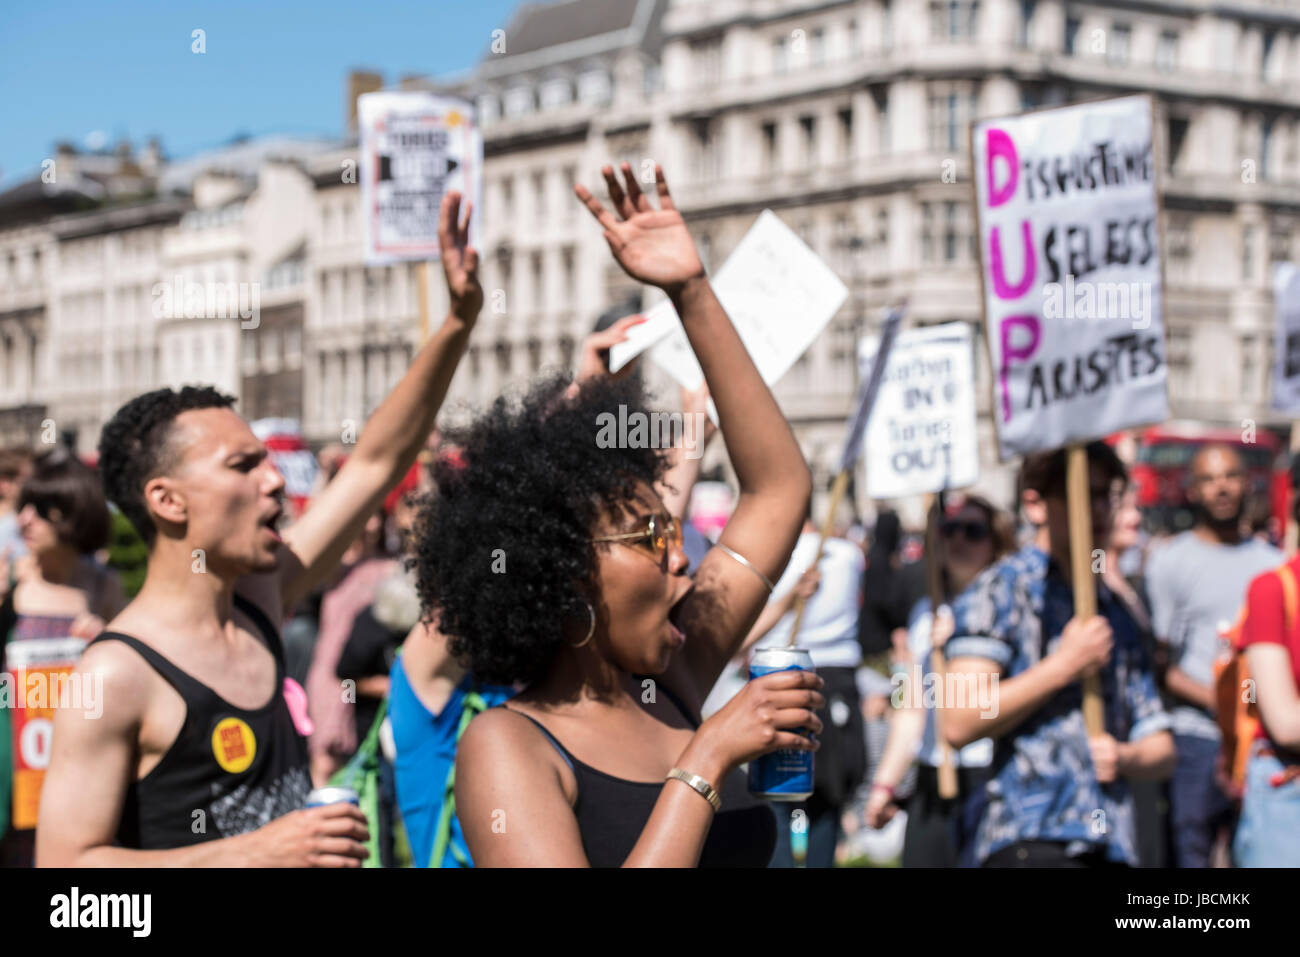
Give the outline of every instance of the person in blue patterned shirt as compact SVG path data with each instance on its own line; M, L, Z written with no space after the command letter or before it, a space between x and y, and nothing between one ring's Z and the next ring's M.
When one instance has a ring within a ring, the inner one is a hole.
M1047 549L1032 543L988 568L954 604L954 634L944 646L953 687L992 689L992 696L950 693L944 731L953 748L990 736L996 741L986 808L975 835L975 857L983 866L1136 866L1132 799L1124 778L1168 778L1176 758L1173 739L1134 620L1119 600L1097 580L1098 616L1077 620L1069 574L1069 525L1065 491L1066 453L1059 450L1027 456L1022 472L1022 486L1040 493L1047 510ZM1094 549L1105 549L1118 492L1127 470L1109 446L1096 441L1087 447ZM1082 677L1099 672L1104 702L1105 733L1092 739L1087 733L1082 711Z

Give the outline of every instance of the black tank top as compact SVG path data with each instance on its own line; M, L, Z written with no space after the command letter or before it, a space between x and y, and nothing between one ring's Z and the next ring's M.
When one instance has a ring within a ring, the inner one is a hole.
M246 833L303 806L311 789L306 740L298 734L284 696L284 661L277 630L260 608L237 595L233 604L255 622L276 663L275 691L264 707L250 711L232 706L206 686L138 639L117 632L105 632L91 642L120 641L134 649L184 700L187 716L174 742L156 766L129 786L117 837L120 846L136 849L172 849Z
M636 782L614 777L580 762L537 720L515 709L508 709L529 719L556 748L575 774L578 794L573 809L591 867L621 867L639 839L664 786L663 782ZM769 805L749 794L746 775L737 768L725 778L720 789L721 809L714 817L699 859L700 868L733 867L766 868L776 846L776 819ZM678 697L660 683L660 688L695 729L700 725Z

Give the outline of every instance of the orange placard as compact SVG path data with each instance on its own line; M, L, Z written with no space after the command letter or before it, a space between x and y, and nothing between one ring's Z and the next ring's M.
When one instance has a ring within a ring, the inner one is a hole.
M69 680L77 659L87 643L84 639L69 637L14 640L6 646L5 655L13 695L12 730L12 749L14 765L12 826L16 829L33 829L37 823L41 788L50 757L54 711L61 706L81 706L82 702L70 699L69 692L79 684Z

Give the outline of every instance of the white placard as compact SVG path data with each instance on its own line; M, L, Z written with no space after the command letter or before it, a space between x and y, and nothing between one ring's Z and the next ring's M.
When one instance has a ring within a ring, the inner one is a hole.
M889 357L883 380L866 430L865 457L868 496L873 499L886 499L967 487L978 481L979 467L971 326L961 321L898 333ZM861 376L869 374L879 343L878 336L860 340L858 363Z
M713 288L766 384L776 383L803 354L847 298L848 290L835 273L775 214L765 209L712 280ZM652 359L685 387L696 390L703 382L703 374L670 302L665 309L651 310L651 320L635 328L635 337L611 350L611 369L616 369L648 347Z
M1276 316L1272 402L1274 410L1300 415L1300 268L1290 263L1276 265L1274 276L1274 292Z
M378 92L358 97L358 118L361 137L361 211L365 262L374 265L409 260L439 260L437 233L440 205L445 192L456 189L475 203L469 236L472 244L480 234L483 155L482 137L471 104L462 100L420 92Z
M1164 421L1169 416L1159 240L1159 226L1151 101L1147 96L1134 96L975 123L972 147L984 292L985 325L993 371L993 408L1002 458L1094 439L1125 428Z

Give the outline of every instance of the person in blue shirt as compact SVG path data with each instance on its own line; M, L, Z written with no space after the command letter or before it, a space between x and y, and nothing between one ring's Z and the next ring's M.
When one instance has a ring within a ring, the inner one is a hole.
M1041 494L1047 511L1047 549L1033 543L988 568L954 604L954 632L944 647L950 674L966 677L967 687L992 688L991 701L970 693L947 710L943 730L951 746L960 748L984 736L995 739L995 748L984 811L975 835L975 857L982 866L1136 866L1132 799L1124 778L1168 778L1176 758L1169 717L1163 709L1133 616L1098 579L1098 614L1084 621L1075 617L1070 572L1065 450L1028 455L1022 470L1022 485ZM1094 549L1105 549L1126 469L1109 446L1096 441L1087 447ZM1082 712L1082 677L1098 672L1104 701L1104 734L1089 737Z
M474 866L454 808L451 776L459 735L470 716L506 700L514 694L511 687L479 684L449 653L445 637L425 623L412 629L391 669L389 696L389 715L396 749L395 770L397 800L416 866L445 867Z

